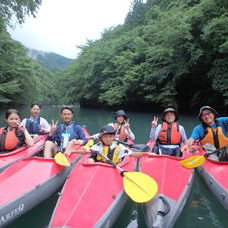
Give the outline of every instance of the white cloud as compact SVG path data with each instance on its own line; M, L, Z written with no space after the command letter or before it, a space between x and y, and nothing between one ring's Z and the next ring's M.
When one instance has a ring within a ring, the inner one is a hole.
M87 39L94 40L100 38L100 34L104 31L104 29L113 26L124 23L124 20L130 8L131 0L85 0L81 1L75 0L43 0L37 15L36 18L28 17L25 23L21 26L18 25L16 29L10 32L13 38L14 39L19 41L25 45L25 46L39 50L54 52L74 59L79 51L76 46L85 44Z

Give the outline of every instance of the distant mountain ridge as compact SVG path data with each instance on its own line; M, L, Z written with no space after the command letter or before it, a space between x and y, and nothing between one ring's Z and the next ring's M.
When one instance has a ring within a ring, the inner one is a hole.
M29 49L27 53L29 57L36 61L39 64L45 68L53 72L57 72L62 70L69 66L74 60L74 59L67 58L61 55L55 53L42 51L33 49Z

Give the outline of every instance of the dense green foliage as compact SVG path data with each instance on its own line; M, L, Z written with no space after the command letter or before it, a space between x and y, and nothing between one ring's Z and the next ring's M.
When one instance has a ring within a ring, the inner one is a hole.
M23 23L25 19L26 15L31 15L35 16L35 12L36 13L38 8L42 1L43 0L1 0L0 3L0 18L1 22L5 22L4 23L4 25L12 25L12 20L13 16L16 18L19 23ZM3 25L2 23L0 24Z
M0 79L0 104L28 104L33 102L46 103L54 102L56 100L52 73L39 65L37 63L27 56L27 49L17 41L12 40L6 30L6 28L11 22L12 15L15 15L20 23L23 22L25 15L30 13L33 14L41 1L37 0L31 1L24 1L20 0L14 1L7 0L9 1L1 1L0 6Z
M30 49L28 53L29 56L42 66L52 72L58 72L64 69L70 65L73 61L73 59L67 58L63 56L56 54L57 53L39 51L31 49Z
M132 106L153 106L164 107L168 105L178 106L180 109L189 111L206 104L219 108L228 107L228 2L220 0L149 0L145 3L140 0L134 0L131 9L126 18L124 24L105 30L100 40L88 41L86 45L82 46L80 55L72 65L58 76L58 84L60 88L62 100L69 103L74 103L78 101L83 105L98 105L117 106L121 105Z

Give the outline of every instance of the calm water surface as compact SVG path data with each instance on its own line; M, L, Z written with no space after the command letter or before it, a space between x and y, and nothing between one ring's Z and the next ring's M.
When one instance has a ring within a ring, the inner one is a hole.
M205 227L209 228L216 227L228 227L228 214L219 204L203 183L198 175L196 175L194 180L193 187L188 200L183 210L174 227L179 228L185 227L190 228ZM20 227L27 228L31 227L36 228L47 227L49 221L56 202L58 198L58 192L62 189L59 189L53 196L43 202L23 216L19 218L13 223L7 226L9 228L16 228ZM94 109L74 107L75 115L75 121L82 125L86 125L90 134L97 133L102 126L113 121L115 115L115 111L98 109ZM145 143L149 140L150 124L153 116L161 117L161 115L154 113L132 112L127 112L130 118L131 127L136 137L136 143ZM138 227L142 228L146 226L140 206L129 200L126 205L119 218L113 227L117 228L126 227L131 228ZM43 106L41 116L48 120L48 121L60 119L59 114L60 106ZM190 136L193 125L194 126L198 123L195 116L182 115L179 121L179 123L185 127L187 135ZM28 111L30 107L21 107L17 109L20 111L22 117L25 117L29 115ZM4 126L4 110L0 110L0 126Z

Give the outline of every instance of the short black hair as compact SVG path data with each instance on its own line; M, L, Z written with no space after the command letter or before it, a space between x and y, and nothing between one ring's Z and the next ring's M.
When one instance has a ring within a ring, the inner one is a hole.
M41 110L41 105L36 103L32 104L31 104L30 108L33 108L36 104Z
M63 106L62 107L60 112L62 113L64 109L65 110L66 109L71 111L73 114L74 112L72 108L73 107L69 105L65 105Z

